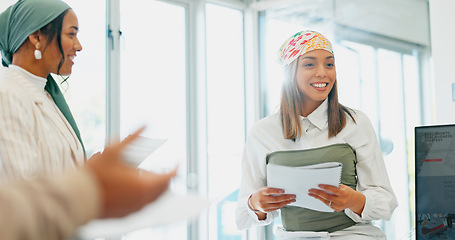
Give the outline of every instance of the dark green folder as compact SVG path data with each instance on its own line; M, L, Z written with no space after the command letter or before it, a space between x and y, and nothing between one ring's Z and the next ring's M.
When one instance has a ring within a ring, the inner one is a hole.
M355 189L357 184L355 163L356 165L356 157L354 151L349 144L335 144L318 148L302 150L278 151L268 154L266 158L266 163L295 167L312 165L320 163L331 162L339 162L343 165L342 170L341 183ZM344 212L321 212L299 207L291 206L286 206L281 209L281 215L283 226L287 231L325 231L332 232L344 229L355 224Z

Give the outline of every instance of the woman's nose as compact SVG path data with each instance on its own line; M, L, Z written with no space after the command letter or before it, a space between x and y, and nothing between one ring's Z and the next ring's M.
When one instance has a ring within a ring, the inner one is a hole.
M318 65L316 71L316 76L321 77L326 77L327 74L326 73L325 69L323 65Z
M78 39L79 38L76 38L75 43L75 47L76 51L81 51L83 49L81 44Z

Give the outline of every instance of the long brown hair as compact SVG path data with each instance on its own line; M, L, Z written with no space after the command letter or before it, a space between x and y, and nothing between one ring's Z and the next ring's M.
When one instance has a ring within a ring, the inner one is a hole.
M296 75L298 66L299 58L297 58L285 69L285 80L283 81L281 97L280 112L283 129L283 132L285 139L292 139L293 141L300 139L302 131L300 117L302 114L302 110L301 105L303 100L302 95L297 86ZM335 136L346 126L346 114L349 115L354 122L356 122L350 111L353 111L338 102L337 82L336 80L328 96L328 109L327 113L328 115L328 138Z

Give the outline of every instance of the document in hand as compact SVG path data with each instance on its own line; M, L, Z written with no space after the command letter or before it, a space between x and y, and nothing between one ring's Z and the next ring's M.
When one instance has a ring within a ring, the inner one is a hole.
M157 149L164 143L168 140L164 139L157 139L141 136L140 135L137 139L127 146L123 153L126 161L130 164L137 167L148 157Z
M318 184L325 184L339 187L340 185L342 169L342 164L338 162L328 162L319 164L305 166L293 167L273 164L271 163L267 164L267 186L270 187L284 189L287 194L296 194L296 202L289 204L289 206L297 206L323 212L331 212L335 211L319 200L312 197L308 196L308 190L311 188L319 188Z

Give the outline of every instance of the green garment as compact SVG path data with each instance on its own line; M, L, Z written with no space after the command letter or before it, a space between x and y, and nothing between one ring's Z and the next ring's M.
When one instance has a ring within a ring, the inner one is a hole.
M31 34L45 26L51 22L61 14L70 8L67 4L59 0L19 0L0 14L0 49L2 56L2 62L3 66L8 67L12 62L13 55L22 45L28 37ZM77 125L65 100L57 84L54 80L51 75L48 75L45 89L50 93L55 103L72 127L76 134L83 148L84 148Z
M85 149L81 138L79 130L71 112L60 89L55 81L50 74L49 76L48 74L45 88L49 93L52 97L55 103L72 127L77 137L78 138L85 153Z
M286 159L280 158L274 158L274 153L267 155L267 163L271 163L288 166L304 166L328 162L338 162L342 163L342 172L341 183L345 184L353 189L356 189L357 180L356 179L356 157L352 148L347 144L335 144L319 148L303 150L286 151L287 154ZM354 225L356 223L343 212L321 212L299 207L291 206L286 206L281 209L281 215L283 227L288 231L325 231L332 232L344 229Z
M65 11L70 8L67 4L59 0L20 0L0 14L0 48L2 55L2 63L6 67L12 63L13 52L14 54L25 41L29 35L40 29L49 23Z

